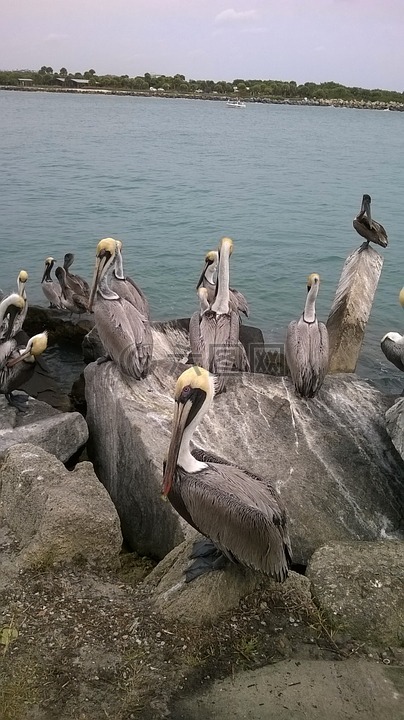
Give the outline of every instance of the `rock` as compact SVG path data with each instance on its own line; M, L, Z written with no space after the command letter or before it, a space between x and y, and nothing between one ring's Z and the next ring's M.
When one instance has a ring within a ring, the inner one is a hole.
M72 404L68 395L61 390L57 383L53 378L45 361L42 357L37 359L34 373L30 380L20 387L19 389L25 392L34 398L44 402L62 412L70 412L72 409Z
M62 413L45 403L29 398L26 410L23 414L8 404L4 396L0 395L0 457L7 449L16 444L29 442L38 446L57 457L60 461L65 462L81 447L85 444L88 438L88 428L83 416L76 412Z
M152 322L153 348L153 362L171 358L175 364L182 361L192 360L190 353L188 330L189 326L189 318L184 318L163 322ZM244 346L252 368L257 372L269 372L269 374L280 374L279 367L283 368L282 359L277 345L267 353L262 332L257 328L245 325L240 325L240 340ZM86 363L92 362L104 354L104 349L95 326L85 337L82 344L83 356Z
M289 514L294 563L305 565L315 549L331 541L356 539L373 540L403 532L404 491L402 462L386 433L384 416L388 401L368 383L351 375L328 376L318 396L308 401L295 397L290 380L261 374L232 374L228 392L216 397L208 414L194 436L195 443L258 474L271 479L285 502ZM90 365L85 369L87 407L91 444L90 453L98 476L108 489L120 515L124 536L130 547L140 553L160 559L170 550L185 539L184 531L187 526L161 497L162 465L169 446L175 381L185 367L168 361L155 362L152 373L140 382L124 380L114 364Z
M99 365L92 363L85 368L85 390L87 406L87 421L90 431L88 451L98 477L107 489L119 513L123 534L130 547L140 554L159 559L163 558L171 549L184 540L186 523L182 523L169 504L161 499L162 465L168 433L169 413L161 413L161 391L168 392L162 383L156 387L156 378L154 374L142 381L132 381L123 377L112 361ZM166 397L166 405L170 404L170 398Z
M294 593L301 598L302 591L307 601L311 604L309 584L306 578L293 572L284 583L279 584L259 573L229 563L224 570L210 572L189 583L185 583L184 570L193 562L189 559L194 538L174 548L156 567L147 577L143 583L146 588L150 588L150 596L160 614L167 621L174 620L195 625L204 625L215 620L226 611L237 608L241 599L260 586L271 587L283 593Z
M181 695L173 707L173 717L177 720L267 720L274 718L278 720L302 720L306 718L313 720L355 720L360 717L369 720L378 720L385 718L391 720L403 720L403 696L402 668L387 667L382 664L371 663L365 659L352 658L344 662L328 660L283 661L275 662L260 668L237 673L228 678L217 680L206 688Z
M399 398L386 412L386 428L396 449L404 460L404 398Z
M377 647L402 646L404 639L404 541L380 541L376 542L335 543L318 549L311 558L307 571L307 576L311 581L313 598L332 620L336 626L341 625L344 632L350 633L355 639L371 643Z
M21 569L49 566L54 563L83 560L91 564L99 564L105 567L117 565L122 542L118 515L106 491L95 476L90 462L79 463L71 473L52 455L40 448L28 443L12 446L1 460L0 515L15 535L20 547L16 562Z
M82 343L82 347L83 359L85 363L95 362L98 358L105 355L105 351L102 343L99 337L98 332L96 327L94 326L90 331L83 339Z
M366 328L384 261L382 256L370 246L362 251L356 250L346 259L335 296L326 325L329 335L329 351L330 355L329 372L355 372Z
M53 345L56 342L60 341L80 344L94 325L93 314L71 314L67 311L34 305L30 305L24 323L24 329L30 337L34 334L42 332L46 329L49 334L49 345Z

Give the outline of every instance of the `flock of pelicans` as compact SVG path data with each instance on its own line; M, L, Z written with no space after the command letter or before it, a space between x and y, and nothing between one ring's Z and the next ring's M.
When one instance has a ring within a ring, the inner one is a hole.
M247 355L239 339L240 313L249 314L247 301L242 293L230 287L230 259L234 245L230 238L221 238L218 249L207 253L204 268L197 284L199 308L190 318L189 339L194 365L180 374L175 387L175 407L171 439L164 467L162 492L181 516L207 539L195 543L191 557L195 560L186 573L187 582L207 571L222 567L229 560L262 572L282 582L287 576L292 556L285 507L271 483L209 452L190 447L194 431L211 406L214 396L225 390L227 374L235 368L246 372L250 369ZM124 375L140 380L148 375L153 349L153 343L148 302L142 290L124 273L121 242L107 237L98 243L92 285L69 271L75 256L66 254L63 266L56 269L57 283L52 280L53 257L46 258L41 287L51 306L74 313L93 312L97 330L105 350L105 356L96 362L112 360ZM28 277L24 270L18 276L17 292L2 298L0 305L0 392L20 411L26 401L13 394L33 372L36 358L47 348L47 333L43 332L21 342L22 327L27 309L26 284ZM326 326L316 318L316 299L320 284L319 274L313 273L308 277L306 302L301 317L288 325L286 340L286 357L296 393L305 398L315 397L321 387L328 369L328 335ZM364 250L371 241L386 248L388 242L386 230L371 217L369 196L364 194L360 211L353 221L354 228L366 241L360 249ZM403 347L403 338L389 332L382 340L382 348L388 358L399 368L397 346ZM404 291L400 297L404 305Z

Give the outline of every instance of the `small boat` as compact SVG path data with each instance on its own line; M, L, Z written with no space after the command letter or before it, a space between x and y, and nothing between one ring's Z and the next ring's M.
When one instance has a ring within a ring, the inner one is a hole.
M226 107L245 108L246 106L246 104L239 99L235 100L228 100L226 105L228 106Z

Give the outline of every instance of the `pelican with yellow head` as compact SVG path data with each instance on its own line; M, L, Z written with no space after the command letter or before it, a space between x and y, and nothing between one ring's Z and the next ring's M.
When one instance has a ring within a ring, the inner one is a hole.
M232 371L233 367L240 371L249 371L250 367L245 351L239 340L239 331L240 321L238 308L233 300L229 286L230 268L229 262L234 246L233 239L225 237L220 240L218 250L207 253L205 268L198 284L198 294L201 287L207 290L207 298L210 306L208 310L202 303L200 309L191 316L189 328L189 337L192 355L194 362L198 362L206 369L217 374L221 377L221 389L225 389L225 376ZM207 287L209 283L205 276L207 268L216 262L216 255L218 259L217 275L213 300L209 303L209 294L213 291ZM199 294L200 303L202 298Z
M317 273L313 273L308 276L307 283L307 295L304 310L299 320L290 322L287 331L285 349L286 359L295 389L296 393L302 397L307 398L314 397L320 389L328 370L329 352L329 345L328 332L324 323L318 321L316 313L316 300L320 285L320 277Z
M119 292L119 280L114 279L114 272L117 266L119 271L119 256L122 244L112 238L105 238L97 244L95 266L89 301L89 309L93 311L98 333L106 353L105 358L100 358L98 362L111 360L118 366L122 373L132 378L139 380L148 374L152 355L152 336L150 324L148 318L123 296Z
M19 293L11 293L0 302L0 364L3 356L3 345L4 341L10 340L21 328L23 320L21 322L20 318L25 315L26 300Z
M190 448L193 434L211 406L217 387L217 379L204 368L193 366L181 374L176 383L174 395L174 413L171 437L168 453L163 469L163 481L162 492L181 516L195 529L206 537L206 541L195 543L192 555L194 562L186 572L186 581L190 581L207 571L223 568L229 560L239 565L251 568L270 576L281 582L286 579L291 558L291 551L286 510L279 496L269 482L205 450Z
M17 347L17 342L13 339L5 342L3 346L3 353L2 362L0 366L0 393L5 395L8 403L19 411L23 411L26 405L27 395L13 395L13 391L17 390L29 380L34 372L36 359L46 350L48 341L48 334L45 332L32 336L25 347Z
M210 305L214 302L216 293L217 277L217 271L219 259L219 252L216 250L212 250L205 254L205 264L202 272L196 287L197 291L201 287L205 287L208 293L207 297ZM234 288L229 288L229 300L231 309L236 312L243 313L247 318L249 315L249 309L247 301L244 295Z

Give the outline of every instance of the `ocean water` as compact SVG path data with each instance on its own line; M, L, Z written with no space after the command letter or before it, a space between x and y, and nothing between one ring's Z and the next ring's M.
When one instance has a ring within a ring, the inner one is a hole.
M288 323L302 312L306 291L306 276L316 270L322 279L317 305L319 319L326 320L346 256L362 242L351 226L364 192L371 194L373 215L386 227L390 243L384 254L384 265L362 351L358 373L375 381L382 389L401 392L403 375L385 360L380 348L380 338L391 329L402 333L403 313L397 298L404 281L404 260L402 186L404 147L404 113L252 104L241 110L228 109L224 103L194 100L0 91L0 152L2 171L0 177L0 287L10 291L21 267L29 272L29 301L46 303L40 287L44 259L50 254L61 264L65 252L75 252L74 272L92 279L97 241L108 235L123 240L125 271L139 283L149 298L154 320L188 316L198 307L195 289L207 250L216 248L222 235L231 235L235 244L231 262L231 284L246 294L251 310L250 322L262 328L267 342L282 343Z

